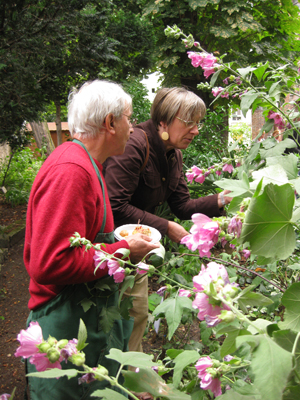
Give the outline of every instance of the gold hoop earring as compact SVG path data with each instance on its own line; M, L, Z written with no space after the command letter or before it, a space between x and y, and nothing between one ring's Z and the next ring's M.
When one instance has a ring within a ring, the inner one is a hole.
M162 132L161 136L162 140L167 141L169 139L169 135L168 132L164 131L165 132Z

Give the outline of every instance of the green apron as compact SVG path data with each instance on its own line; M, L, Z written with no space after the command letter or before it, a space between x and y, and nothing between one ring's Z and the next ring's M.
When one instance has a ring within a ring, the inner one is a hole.
M45 340L51 335L58 340L77 338L80 318L86 324L88 336L87 340L88 346L83 350L86 356L85 364L91 367L96 367L100 364L107 368L110 376L116 376L120 364L105 357L111 348L116 348L127 352L129 339L133 326L133 319L127 320L121 319L115 320L112 328L109 333L104 333L99 324L99 316L104 306L108 307L117 306L119 293L117 285L115 291L108 290L100 291L92 288L98 280L87 284L66 285L63 291L45 305L36 310L30 312L27 322L27 327L31 321L37 321L42 328L43 336ZM89 396L96 390L105 388L109 384L105 381L78 384L78 378L70 378L64 377L52 379L29 377L28 381L31 400L77 400L96 399ZM104 203L104 214L101 228L95 239L95 243L114 243L113 233L103 233L106 221L106 206ZM98 168L91 156L89 155L92 163L97 173L102 189L104 199L104 186ZM94 303L85 313L81 302L88 298ZM36 372L35 366L26 359L27 373ZM74 368L74 364L61 362L62 369ZM80 145L87 151L84 145L75 139L74 142ZM108 279L113 281L113 277L104 277Z

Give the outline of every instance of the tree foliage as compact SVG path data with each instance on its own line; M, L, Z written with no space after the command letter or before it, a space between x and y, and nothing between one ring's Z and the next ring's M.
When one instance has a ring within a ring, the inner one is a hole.
M197 41L201 43L202 48L209 52L227 53L226 61L237 61L241 66L269 60L270 64L277 65L294 59L299 55L300 43L296 36L300 31L298 8L291 0L255 0L250 2L242 0L179 0L175 3L170 1L156 0L151 0L144 3L144 14L151 19L156 30L157 38L156 57L158 61L158 66L165 75L165 85L183 84L195 91L198 83L206 81L201 72L196 72L186 55L186 48L182 43L166 38L163 31L164 27L176 25L180 28L191 33ZM205 93L201 94L208 105L210 97Z

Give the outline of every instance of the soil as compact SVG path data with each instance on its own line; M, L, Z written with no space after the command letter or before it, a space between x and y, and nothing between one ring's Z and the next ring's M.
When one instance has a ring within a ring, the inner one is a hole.
M6 259L0 267L0 371L0 396L4 393L11 394L15 387L15 393L14 400L22 400L24 395L25 387L25 370L24 365L20 358L15 357L14 354L19 344L17 340L17 336L21 329L25 329L29 311L27 307L29 296L28 288L29 284L29 278L23 262L23 254L24 240L22 239L12 247L8 249L8 254ZM167 328L163 321L157 334L153 328L153 324L150 325L147 335L143 338L143 348L145 353L153 354L155 359L164 357L165 351L163 348L166 343ZM11 226L15 223L25 218L26 214L27 205L11 207L3 202L3 196L0 195L0 224L1 228ZM199 342L200 337L199 325L196 323L189 328L188 337L184 328L178 330L176 334L176 341L182 343L191 339ZM149 293L156 291L159 287L154 276L149 283Z

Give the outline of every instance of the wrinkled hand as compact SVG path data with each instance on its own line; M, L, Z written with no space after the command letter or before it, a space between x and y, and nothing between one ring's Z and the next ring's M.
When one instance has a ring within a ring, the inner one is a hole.
M180 243L180 240L185 236L189 234L181 225L173 221L169 221L168 224L167 236L173 241L177 243Z
M220 208L224 207L224 205L222 201L222 195L223 193L224 202L225 200L225 205L229 204L232 201L233 197L231 197L225 195L230 193L230 190L224 190L223 192L219 193L218 198L218 207Z
M137 263L142 260L145 255L152 250L160 247L160 243L150 243L152 239L148 236L143 234L134 234L136 235L131 235L125 238L130 248L130 259L132 263Z

